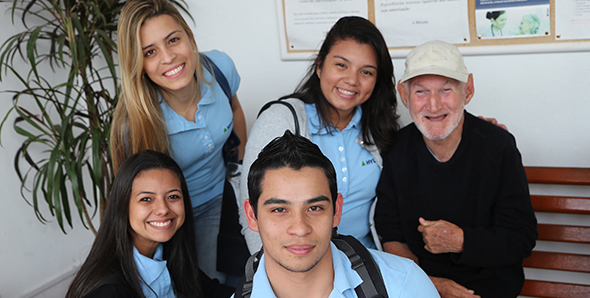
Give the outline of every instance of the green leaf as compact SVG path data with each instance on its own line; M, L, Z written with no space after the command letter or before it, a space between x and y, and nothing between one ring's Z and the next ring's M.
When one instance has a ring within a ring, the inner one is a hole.
M29 39L27 43L27 54L29 62L36 77L40 77L39 76L37 69L37 64L35 52L36 52L36 44L38 36L42 29L42 27L37 27L30 35Z

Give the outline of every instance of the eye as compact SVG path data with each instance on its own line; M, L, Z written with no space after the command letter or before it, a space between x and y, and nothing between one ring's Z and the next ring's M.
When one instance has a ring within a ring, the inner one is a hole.
M286 209L281 207L277 207L279 208L275 208L270 211L273 213L282 213L286 212Z
M150 202L151 200L151 198L149 197L144 197L140 199L140 202Z
M169 43L175 43L180 39L178 37L174 37L170 39Z
M144 55L146 57L148 57L154 54L155 52L155 50L151 49L149 50L147 50Z
M361 70L361 73L369 76L373 76L373 73L372 72L367 70L363 70L362 72Z
M315 212L323 210L323 207L319 206L311 206L310 208L309 206L309 211Z
M182 198L178 195L174 194L175 195L170 195L168 198L168 199L173 200L181 199Z
M338 67L343 68L346 66L342 63L336 63L335 65Z

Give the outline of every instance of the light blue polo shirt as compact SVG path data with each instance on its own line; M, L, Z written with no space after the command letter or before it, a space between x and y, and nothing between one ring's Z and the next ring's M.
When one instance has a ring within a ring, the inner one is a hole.
M174 290L172 281L167 266L166 268L167 262L163 258L163 246L161 243L155 251L153 259L142 255L138 251L134 246L133 251L133 256L136 266L141 277L140 284L145 297L148 298L172 298L176 297Z
M440 297L435 287L428 276L411 260L394 255L374 250L369 250L382 275L389 297L406 298L433 298ZM358 273L351 267L351 263L347 256L331 242L331 248L334 271L334 287L329 296L331 298L354 298L358 297L354 289L356 287L362 283L362 279ZM265 269L265 258L264 254L260 261L256 272L253 279L252 298L263 297L267 297L271 298L276 296L272 288Z
M187 183L193 207L201 205L216 197L220 196L223 192L225 174L226 172L221 151L233 128L233 114L227 97L217 82L211 85L200 81L201 97L195 117L195 122L191 122L179 115L167 105L166 101L160 97L161 107L167 127L171 149L171 156L181 167ZM204 52L218 67L226 78L230 86L232 96L236 94L240 81L240 77L232 60L226 53L215 50L208 52ZM205 69L204 77L209 83L212 79L212 74Z
M369 218L370 207L376 194L376 187L381 173L381 169L375 160L372 154L354 140L360 136L362 110L360 106L357 107L349 124L341 131L333 128L329 131L319 125L319 116L314 104L305 104L305 110L307 115L310 138L332 162L337 175L338 192L343 195L343 209L342 218L338 228L339 233L345 235L352 235L367 247L376 248L370 233Z

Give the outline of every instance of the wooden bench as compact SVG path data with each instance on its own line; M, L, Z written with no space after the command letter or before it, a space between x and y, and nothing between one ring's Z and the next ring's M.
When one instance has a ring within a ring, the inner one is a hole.
M590 273L590 251L586 254L580 254L549 252L535 250L529 258L525 259L523 263L524 267ZM528 182L536 184L583 185L590 185L590 168L527 167L526 167L525 166ZM557 196L549 195L530 195L533 207L536 212L545 212L590 215L590 197ZM532 280L527 278L520 295L535 297L590 297L590 285ZM590 244L590 227L570 225L546 224L539 223L537 227L539 235L538 240Z

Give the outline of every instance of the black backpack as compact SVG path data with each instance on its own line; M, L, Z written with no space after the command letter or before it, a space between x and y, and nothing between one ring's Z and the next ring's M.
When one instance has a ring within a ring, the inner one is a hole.
M388 296L383 278L378 267L370 253L357 239L352 236L344 235L340 235L334 232L332 237L332 241L338 249L344 252L350 260L352 268L359 274L363 281L360 285L355 288L358 298L388 298ZM236 288L234 298L249 298L251 294L253 286L253 278L258 266L260 260L263 254L263 249L250 257L246 263L245 274Z

